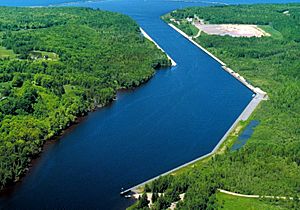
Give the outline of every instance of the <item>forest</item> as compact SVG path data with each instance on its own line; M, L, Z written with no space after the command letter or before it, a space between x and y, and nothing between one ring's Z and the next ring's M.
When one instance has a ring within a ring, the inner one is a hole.
M284 196L293 197L293 200L267 199L261 198L263 202L270 204L275 208L286 209L300 209L300 83L300 4L260 4L255 5L220 6L210 7L196 7L173 11L162 18L168 22L172 19L181 23L180 28L190 35L196 29L185 20L196 16L208 23L219 23L254 24L266 30L272 36L259 38L250 38L210 35L203 33L194 40L225 62L228 66L243 76L252 84L259 87L268 93L269 100L263 102L253 114L248 123L252 120L258 120L259 124L245 146L235 152L227 148L223 154L218 154L207 160L185 170L175 175L169 175L158 179L145 187L145 191L155 194L151 209L167 209L172 203L178 200L177 209L223 209L222 203L218 201L218 188L242 194ZM149 209L145 201L145 196L142 196L131 209ZM178 201L181 193L185 193L184 201Z
M170 66L170 62L165 54L141 34L139 27L131 18L120 14L84 8L18 8L0 7L0 145L0 190L8 184L18 180L27 171L31 160L39 154L46 140L50 140L69 126L79 117L96 108L108 104L115 98L117 90L136 87L150 79L156 69Z

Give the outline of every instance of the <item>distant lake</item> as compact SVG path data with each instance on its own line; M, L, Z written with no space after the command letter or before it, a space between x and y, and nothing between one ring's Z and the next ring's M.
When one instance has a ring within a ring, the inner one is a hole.
M180 35L161 20L160 16L175 9L198 5L203 6L214 5L200 2L195 3L180 1L158 0L109 0L95 3L88 2L71 5L97 8L124 13L133 17L156 42L175 60L178 66L168 69L161 70L146 84L133 91L123 91L118 93L117 100L111 105L89 114L84 121L63 136L57 143L50 145L47 151L43 153L41 158L21 184L17 185L12 192L0 197L0 209L52 209L56 208L77 209L124 209L134 201L123 198L119 195L121 188L128 188L194 159L211 151L247 105L252 98L252 92L224 71L217 62ZM28 5L45 5L61 3L66 1L60 0L2 0L0 4L21 6ZM243 3L262 2L258 1L237 1ZM235 0L225 1L237 3Z

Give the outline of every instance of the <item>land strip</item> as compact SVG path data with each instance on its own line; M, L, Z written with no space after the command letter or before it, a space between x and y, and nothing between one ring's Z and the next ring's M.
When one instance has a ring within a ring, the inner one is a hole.
M279 196L272 196L268 195L270 196L253 195L241 194L233 192L227 191L228 190L219 189L219 192L221 192L226 194L240 197L251 198L265 198L276 199L280 199L287 200L287 199L291 200L295 199L293 197Z
M171 62L172 66L176 66L177 64L163 49L146 33L142 28L141 28L140 29L140 30L143 36L155 44L160 50L166 54L169 60L171 60Z

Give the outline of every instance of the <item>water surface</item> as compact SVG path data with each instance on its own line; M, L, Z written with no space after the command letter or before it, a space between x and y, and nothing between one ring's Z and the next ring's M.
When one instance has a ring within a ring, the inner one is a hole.
M245 145L252 135L256 126L260 123L259 122L258 120L252 120L246 127L239 136L237 140L233 145L231 148L231 151L235 151L240 149L241 148Z
M89 114L86 119L47 150L30 173L14 191L7 195L0 197L0 208L9 209L121 209L133 202L119 196L120 189L130 187L194 159L211 151L236 119L252 98L252 92L224 71L219 64L172 29L158 17L174 9L197 5L206 6L210 4L157 0L114 0L94 3L78 3L73 6L85 6L120 12L129 15L136 20L153 39L175 60L178 65L171 69L161 70L145 85L133 91L123 92L118 93L118 100L111 105L100 110ZM17 0L1 0L0 5L43 5L61 3L62 0L46 0L42 1L32 0L25 1Z

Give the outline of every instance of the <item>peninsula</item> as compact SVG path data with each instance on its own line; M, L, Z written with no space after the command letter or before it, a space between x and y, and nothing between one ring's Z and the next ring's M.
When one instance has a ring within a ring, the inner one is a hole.
M151 78L156 69L170 66L171 62L166 55L151 42L143 36L138 25L128 16L115 13L83 8L20 8L0 7L0 16L1 20L0 29L0 102L0 189L10 183L17 181L28 169L31 159L36 157L41 151L45 141L51 139L72 124L77 118L98 107L104 106L112 101L116 94L117 90L137 87Z

